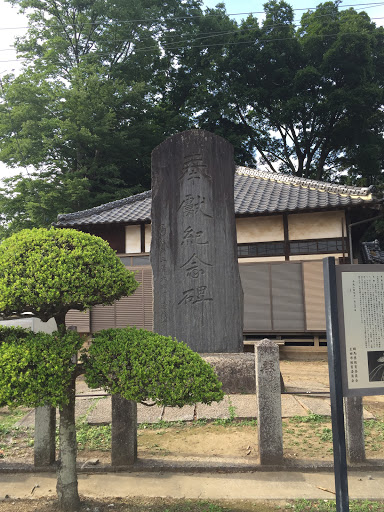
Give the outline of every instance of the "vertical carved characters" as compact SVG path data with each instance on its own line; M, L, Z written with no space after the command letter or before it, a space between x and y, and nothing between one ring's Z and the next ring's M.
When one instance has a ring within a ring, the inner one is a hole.
M192 130L177 135L168 139L154 150L152 156L152 234L151 257L154 279L154 329L159 333L173 336L185 342L193 349L199 352L239 352L242 346L242 291L237 263L235 218L233 197L234 177L233 147L223 139L204 131Z

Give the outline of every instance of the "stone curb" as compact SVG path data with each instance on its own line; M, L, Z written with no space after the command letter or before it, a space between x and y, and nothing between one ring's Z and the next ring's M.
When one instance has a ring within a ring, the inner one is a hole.
M251 463L247 464L232 462L209 462L187 461L183 462L177 461L172 461L166 462L154 459L147 459L145 460L138 460L133 466L128 466L114 467L108 464L84 467L84 463L78 464L77 471L80 474L135 472L143 472L196 473L207 473L211 472L224 473L265 472L328 472L333 471L333 463L321 461L291 460L284 459L283 464L279 465L262 465ZM0 464L0 474L9 474L54 473L56 470L56 465L40 467L35 467L33 464L11 463ZM364 463L348 465L348 472L375 471L383 471L384 463L383 459L369 460Z

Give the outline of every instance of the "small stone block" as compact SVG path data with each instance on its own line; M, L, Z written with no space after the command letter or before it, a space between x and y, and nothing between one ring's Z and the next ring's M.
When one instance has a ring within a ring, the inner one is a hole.
M30 427L34 427L35 423L35 409L33 409L28 412L28 413L15 423L16 428L17 427L21 427L25 428Z
M35 413L34 449L34 463L35 467L48 466L54 463L55 459L55 442L56 420L56 409L48 405L36 408Z
M255 345L255 355L256 387L258 406L258 429L259 449L260 465L268 465L281 464L283 457L283 445L282 430L281 407L281 389L279 359L279 350L277 345L270 340L265 339Z
M124 466L134 464L137 458L137 402L127 400L119 395L112 395L112 425L111 460L112 466Z
M87 398L76 398L76 402L75 415L76 419L85 415L90 408L96 404L98 405L103 401L98 398L85 397Z
M282 417L287 418L297 416L303 416L308 415L308 410L303 407L300 403L294 396L290 395L281 395L282 409Z
M106 424L110 423L112 418L111 405L111 397L107 397L101 399L97 401L97 405L89 414L87 420L89 424ZM77 400L76 407L76 417L78 414L78 405L82 409L87 406L90 407L95 399L91 399L87 400L83 399L81 400ZM87 411L85 410L83 414Z
M162 419L165 421L193 421L194 417L195 407L193 406L185 406L180 408L178 407L165 407Z
M137 408L138 424L145 423L156 423L162 419L163 411L163 407L159 406L146 406L142 404L138 404Z
M210 419L229 418L230 414L229 413L229 407L230 405L229 398L227 394L221 402L214 402L210 405L198 403L196 407L196 415L197 419Z
M257 418L257 403L255 394L243 395L237 395L231 394L233 395L229 395L230 405L234 408L235 418Z
M303 396L300 395L297 400L302 406L308 410L308 413L316 414L324 416L331 416L331 411L330 400L328 399L319 398Z
M364 462L366 458L365 451L364 426L363 417L363 410L362 397L344 397L344 407L345 429L346 441L347 457L349 462L356 463Z

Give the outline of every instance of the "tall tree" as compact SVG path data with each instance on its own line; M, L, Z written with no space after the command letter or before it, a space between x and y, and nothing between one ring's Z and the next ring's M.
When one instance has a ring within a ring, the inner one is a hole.
M0 405L25 405L34 407L49 404L60 409L60 457L57 468L57 491L59 507L63 512L76 512L80 509L76 465L75 379L85 369L73 362L84 341L78 333L66 331L65 316L70 309L84 310L96 304L111 304L122 296L132 294L138 286L133 273L127 270L107 243L100 238L70 229L35 229L22 231L6 239L0 246L0 314L7 316L17 313L31 312L43 321L54 318L59 330L53 334L32 333L24 329L0 328ZM97 334L88 357L84 356L86 379L91 386L103 387L113 394L119 394L127 399L137 401L151 399L162 405L180 406L197 402L211 403L223 399L221 386L212 368L184 344L173 339L143 330L128 328L103 331Z
M242 151L238 151L238 163L262 163L271 170L317 179L335 179L337 173L348 168L352 179L369 184L378 181L383 161L383 46L384 29L376 26L365 13L358 13L354 9L340 10L338 2L327 2L304 14L299 27L295 26L292 7L284 1L272 0L265 5L265 19L260 23L252 15L238 24L232 22L231 31L217 31L215 41L204 38L205 47L192 47L181 59L180 65L175 73L189 84L191 93L187 100L188 106L196 112L196 124L212 131L221 131L224 136L230 138L237 134ZM206 65L205 75L199 75L200 63L202 58Z
M3 100L0 106L0 160L11 166L33 166L29 177L18 176L8 181L3 190L4 215L16 207L17 197L21 189L27 194L24 199L26 205L45 202L45 189L60 189L61 199L45 218L32 215L28 206L19 214L17 229L25 222L34 225L46 225L54 220L58 212L78 210L123 197L150 187L150 151L176 128L183 127L183 118L176 112L168 112L166 106L159 103L170 61L161 49L160 40L164 31L174 32L173 38L180 32L188 31L190 15L201 13L200 0L158 2L154 0L119 0L115 1L85 0L8 0L29 15L29 29L25 37L17 40L16 47L19 55L25 59L24 70L18 77L5 76L1 88ZM9 230L15 229L14 218L8 215L5 220Z
M60 405L60 457L57 488L61 510L68 512L75 512L79 507L76 470L75 391L76 368L71 358L81 347L81 338L67 335L65 323L66 313L71 309L84 310L96 304L111 304L122 296L132 294L138 286L133 274L125 268L107 242L88 234L69 229L34 229L22 231L10 237L1 244L0 255L0 313L5 316L29 311L44 322L54 317L58 330L53 341L43 341L44 348L40 359L31 345L11 346L9 354L6 347L0 356L1 364L0 380L13 382L14 386L3 386L8 389L0 398L2 405L20 400L31 405ZM55 373L39 367L53 364L66 368L65 379L55 379ZM40 385L45 376L47 387ZM12 329L9 337L14 340ZM16 384L19 379L20 387Z

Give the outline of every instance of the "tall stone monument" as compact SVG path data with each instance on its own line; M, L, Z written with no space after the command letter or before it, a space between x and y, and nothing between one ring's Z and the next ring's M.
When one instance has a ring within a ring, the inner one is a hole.
M235 170L232 145L222 138L201 129L183 132L169 138L152 152L152 230L151 259L154 283L154 331L164 335L169 335L187 343L194 350L201 353L242 352L243 302L243 293L238 269L236 231L234 208L234 176Z

